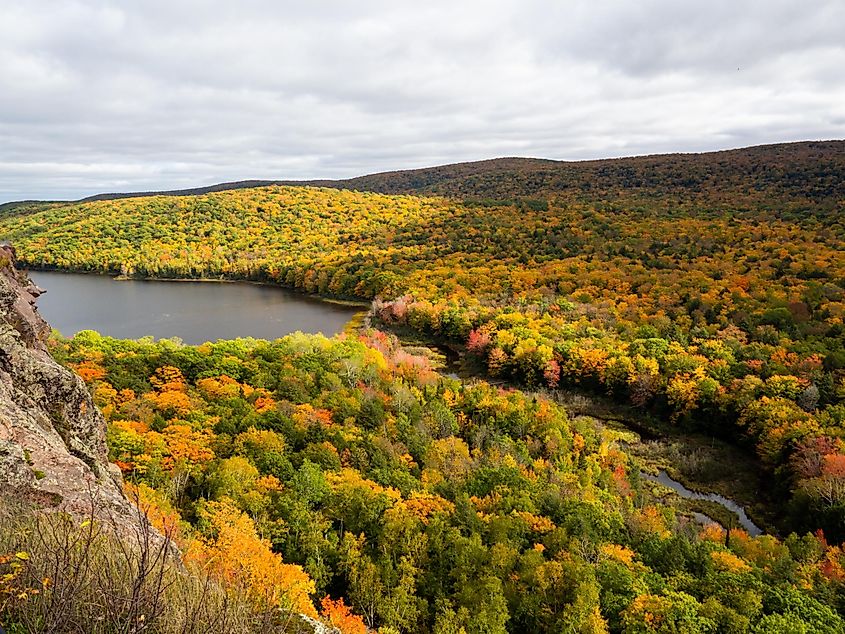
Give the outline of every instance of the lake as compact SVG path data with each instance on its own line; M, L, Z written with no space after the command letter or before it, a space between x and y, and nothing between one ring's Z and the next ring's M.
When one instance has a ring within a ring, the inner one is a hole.
M159 338L177 337L192 345L223 339L242 337L273 339L298 331L329 336L339 333L355 314L364 308L331 303L276 287L234 282L229 283L182 281L115 280L108 276L54 272L33 272L29 273L37 285L46 291L37 301L39 312L56 330L68 337L81 330L90 329L115 338L138 338L149 335Z

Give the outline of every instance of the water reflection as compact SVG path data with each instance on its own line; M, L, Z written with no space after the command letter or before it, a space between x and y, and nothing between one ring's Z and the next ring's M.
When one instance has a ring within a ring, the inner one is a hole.
M48 291L38 299L39 311L52 326L68 337L83 329L93 329L105 335L121 338L137 338L149 335L159 338L178 337L189 344L241 337L273 339L298 331L336 335L360 308L332 304L279 288L242 283L136 281L116 281L106 276L51 272L31 272L35 284Z
M753 523L742 506L730 499L715 493L702 493L688 489L681 483L673 479L664 471L660 470L657 476L646 473L642 473L642 477L649 481L658 483L671 489L683 498L695 500L703 500L717 503L736 514L742 527L750 536L759 536L763 531Z

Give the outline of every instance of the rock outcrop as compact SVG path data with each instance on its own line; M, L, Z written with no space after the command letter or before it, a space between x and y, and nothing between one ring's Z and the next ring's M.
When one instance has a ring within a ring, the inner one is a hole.
M16 269L14 248L0 244L0 501L16 500L43 508L62 510L78 516L94 516L118 532L142 540L149 538L154 546L164 545L178 562L180 554L176 546L148 524L144 515L123 494L120 470L108 461L105 439L106 422L93 401L83 381L52 358L45 344L51 328L40 316L35 305L36 298L43 292L27 276ZM292 630L320 634L333 634L339 631L305 615L299 615L301 621Z
M41 292L26 275L15 269L15 253L11 246L0 246L0 496L46 507L60 508L73 514L86 515L93 511L98 518L120 524L143 522L134 506L123 495L120 471L108 462L105 440L105 422L81 379L51 358L45 343L51 329L38 313L34 302Z

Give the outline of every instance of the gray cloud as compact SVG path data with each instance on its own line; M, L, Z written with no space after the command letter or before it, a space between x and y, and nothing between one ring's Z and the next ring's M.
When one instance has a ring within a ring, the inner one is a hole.
M406 3L381 1L300 3L254 0L226 3L194 0L58 1L27 3L0 0L0 200L83 196L101 191L175 188L248 178L348 177L370 172L508 155L577 159L671 151L700 151L779 141L845 137L845 38L845 3L837 0L684 3L668 0L485 1Z

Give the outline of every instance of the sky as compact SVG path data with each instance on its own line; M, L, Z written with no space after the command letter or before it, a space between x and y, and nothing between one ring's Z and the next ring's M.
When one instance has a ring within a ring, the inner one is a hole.
M170 189L246 179L344 178L375 172L505 156L526 156L572 160L671 152L697 152L779 142L845 138L845 0L707 0L518 0L337 1L233 0L0 1L0 202L25 199L73 199L101 192Z

